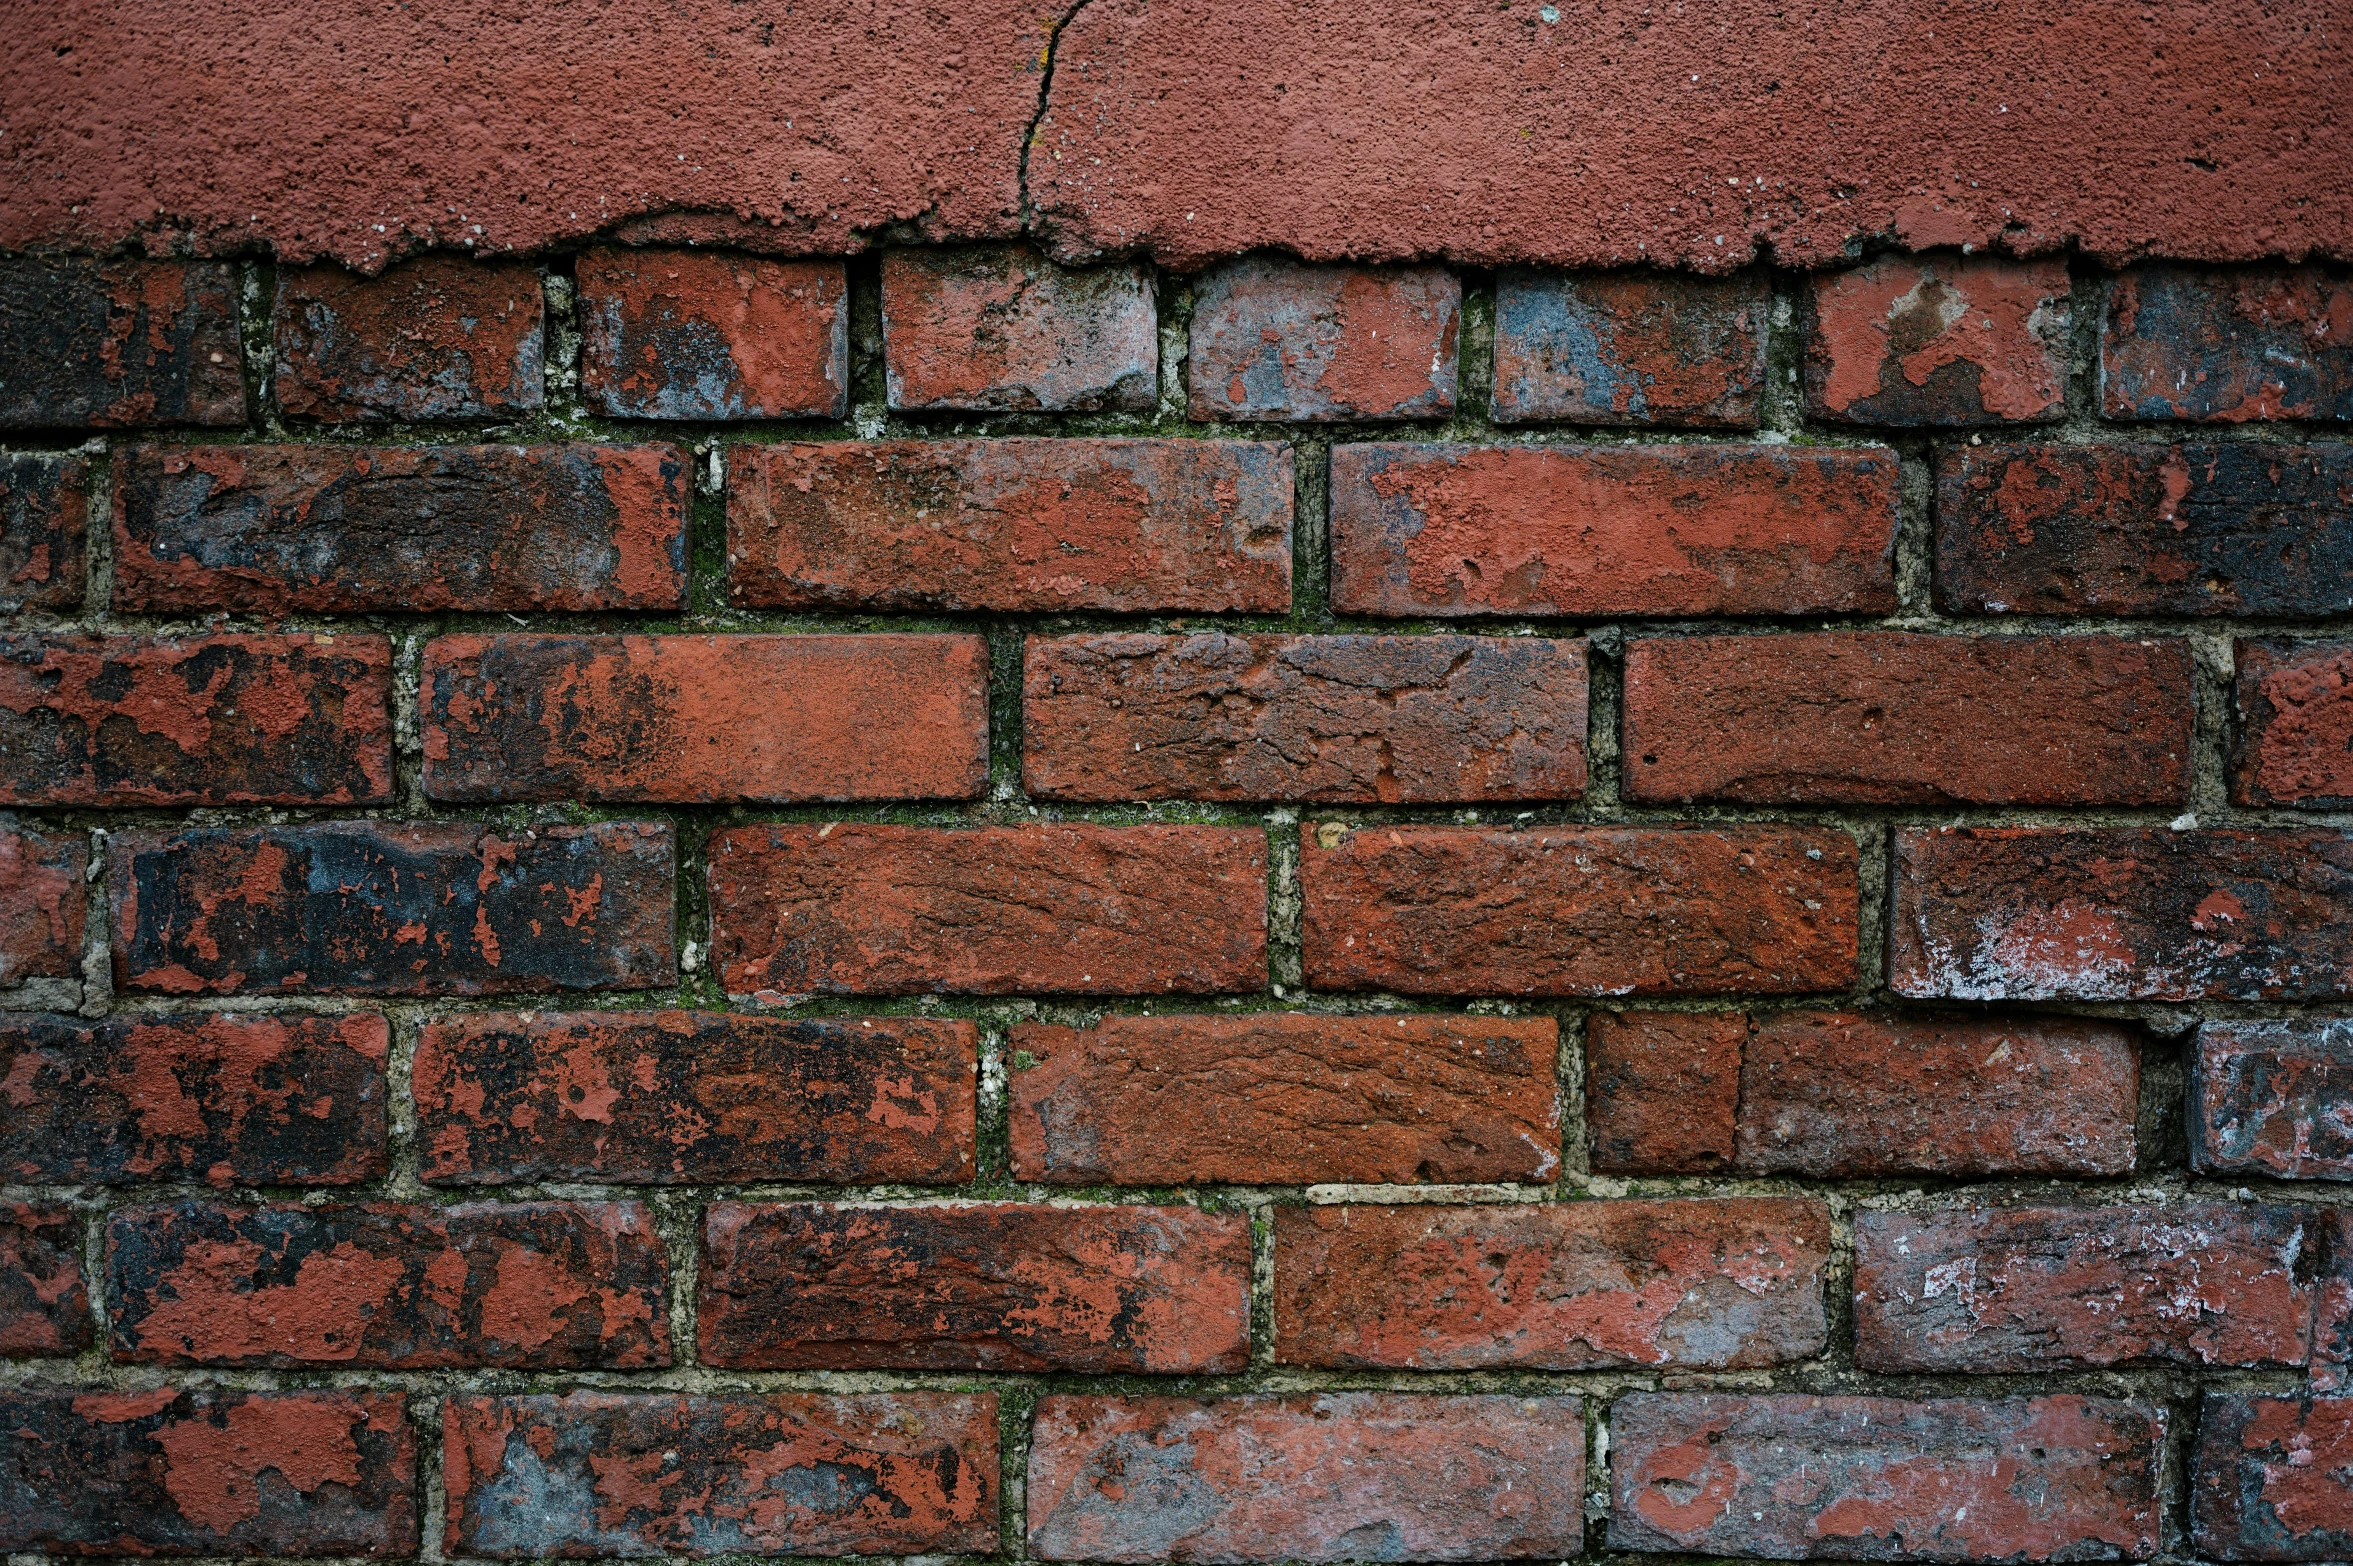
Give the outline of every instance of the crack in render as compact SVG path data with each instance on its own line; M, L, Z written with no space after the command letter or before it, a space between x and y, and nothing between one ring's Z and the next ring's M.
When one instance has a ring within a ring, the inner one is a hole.
M1019 152L1017 184L1023 235L1037 235L1037 209L1032 197L1030 181L1031 155L1048 110L1061 39L1064 33L1092 0L1073 0L1059 18L1049 24L1043 54L1040 85L1036 107L1025 129Z

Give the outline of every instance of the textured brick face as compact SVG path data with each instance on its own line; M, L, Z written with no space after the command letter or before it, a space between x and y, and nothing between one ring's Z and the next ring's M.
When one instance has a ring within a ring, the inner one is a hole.
M1764 375L1768 290L1762 279L1718 280L1639 272L1583 274L1506 270L1496 282L1493 412L1498 422L1554 421L1585 425L1752 429L1759 421Z
M2316 267L2208 271L2156 265L2124 274L2109 285L2101 339L2101 404L2104 415L2116 419L2234 422L2282 419L2353 421L2353 282Z
M1451 271L1422 267L1386 269L1308 266L1277 258L1255 256L1232 263L1206 276L1196 288L1188 368L1189 410L1192 418L1309 421L1435 417L1450 412L1455 404L1461 285Z
M480 265L461 257L426 257L368 279L328 266L280 272L273 318L277 398L289 416L319 420L484 420L530 413L543 405L543 303L539 275L528 266Z
M73 1356L90 1345L93 1335L89 1300L81 1269L82 1225L80 1215L64 1202L0 1202L0 1358Z
M2276 642L2240 640L2235 648L2238 733L2231 780L2233 799L2240 804L2341 808L2353 803L2353 642Z
M2193 1540L2201 1556L2233 1561L2306 1561L2342 1559L2353 1552L2353 1503L2342 1478L2353 1457L2353 1400L2209 1393L2202 1401L2193 1465Z
M1807 294L1805 389L1810 412L1843 423L1896 426L1957 426L2048 421L2063 413L2070 282L2064 261L2011 262L2002 259L1892 256L1852 271L1816 275Z
M968 250L898 250L883 257L882 304L888 401L893 409L1070 412L1151 410L1158 391L1158 322L1151 272L1136 265L1073 269L1059 266L1028 246Z
M30 429L114 428L153 425L233 426L244 423L246 410L235 274L225 265L19 257L0 261L0 427Z
M1724 1169L1733 1161L1747 1020L1742 1014L1595 1013L1587 1020L1585 1094L1590 1164L1596 1173L1694 1174Z
M89 465L83 458L45 454L0 455L0 613L25 608L69 611L80 604L84 591Z
M849 300L846 270L836 261L784 262L747 256L679 251L599 250L580 257L576 271L582 338L581 381L584 397L596 411L617 418L728 420L798 417L840 418L847 409Z
M2338 1017L2279 1022L2208 1022L2199 1028L2192 1063L2189 1120L2193 1165L2203 1172L2289 1179L2353 1179L2353 1022Z
M89 853L84 835L21 830L12 817L0 813L0 983L14 985L28 978L69 976L80 971L88 895L84 886Z

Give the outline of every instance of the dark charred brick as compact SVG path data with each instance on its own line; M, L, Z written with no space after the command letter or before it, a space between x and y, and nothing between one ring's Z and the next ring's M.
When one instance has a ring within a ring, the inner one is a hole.
M1585 1092L1590 1168L1597 1174L1696 1174L1728 1169L1734 1157L1740 1078L1748 1021L1739 1013L1596 1013L1588 1018L1585 1039L1586 1081Z
M1552 1018L1279 1015L1105 1017L1088 1029L1021 1023L1010 1034L1011 1168L1016 1179L1050 1183L1143 1185L1473 1182L1550 1179L1559 1165L1558 1027Z
M2063 258L2021 261L1992 257L1889 255L1857 269L1815 275L1807 292L1805 387L1808 410L1816 416L1844 423L1904 427L2046 422L2063 414L2070 316L2068 267Z
M1888 612L1895 608L1893 552L1897 515L1896 456L1885 450L1701 445L1555 448L1418 443L1335 446L1330 461L1332 600L1337 611L1387 616L1578 615L1678 616Z
M899 250L885 254L880 271L888 401L891 408L1061 412L1104 411L1150 412L1158 393L1158 324L1151 272L1139 264L1075 269L1059 266L1028 245L981 249Z
M115 981L126 988L174 993L497 994L665 985L675 979L675 853L668 824L615 822L501 831L468 823L345 823L115 833L108 847Z
M2208 1393L2202 1399L2192 1470L2193 1541L2200 1558L2234 1561L2342 1561L2353 1555L2353 1495L2344 1478L2353 1465L2353 1399Z
M245 422L246 408L234 270L227 265L21 256L0 260L0 427L48 429L166 425L235 426Z
M1505 270L1496 282L1493 415L1499 423L1553 421L1589 425L1751 429L1759 422L1770 293L1761 275L1715 280L1648 272L1575 273Z
M279 270L273 316L276 396L288 417L317 420L484 420L530 413L543 406L543 299L539 274L529 266L429 254L368 278L329 265Z
M27 1387L0 1397L0 1549L78 1556L413 1556L418 1546L415 1438L397 1392L327 1391L254 1392L222 1389L130 1391Z
M605 249L582 254L576 268L581 334L581 386L584 402L594 411L617 418L731 420L801 417L840 418L847 411L849 299L845 266L839 260L778 260L728 253Z
M2189 1124L2192 1164L2201 1172L2289 1179L2353 1179L2353 1019L2323 1017L2276 1021L2206 1022L2198 1030L2191 1074Z
M1284 613L1291 603L1293 457L1279 444L1191 440L1010 438L736 446L728 449L727 538L731 598L744 606L1033 611L1189 610Z
M1807 1360L1825 1347L1824 1276L1831 1244L1828 1208L1813 1200L1768 1198L1735 1200L1587 1201L1505 1206L1380 1205L1279 1208L1275 1215L1275 1359L1282 1364L1454 1371L1503 1368L1564 1370L1648 1366L1712 1369L1752 1368Z
M0 1357L59 1357L75 1355L90 1345L94 1332L81 1268L82 1226L80 1216L67 1204L51 1202L0 1202Z
M1455 407L1462 287L1453 272L1437 267L1371 268L1304 264L1281 257L1251 255L1220 266L1195 285L1188 368L1189 410L1192 419L1319 421L1442 417Z
M0 803L36 805L371 804L390 802L394 793L391 723L391 644L385 637L223 634L188 638L78 635L0 636Z
M0 454L0 612L34 609L69 611L81 607L84 592L89 463L78 455L34 454Z
M1957 613L2312 616L2353 613L2353 445L2119 443L2087 446L1984 445L1943 448L1936 456L1935 582L1938 606Z
M1623 1396L1611 1408L1611 1549L1684 1555L1966 1562L2144 1559L2158 1553L2162 1535L2165 1410L2153 1404L2072 1395L1996 1400L1669 1393Z
M443 1405L444 1479L450 1507L444 1548L453 1557L520 1559L642 1556L992 1554L997 1548L997 1396L902 1392L852 1396L788 1393L726 1396L636 1395L583 1391L567 1395L453 1396Z
M109 1220L107 1266L110 1354L118 1362L245 1367L331 1366L385 1369L486 1366L526 1369L571 1367L642 1368L669 1364L667 1255L648 1208L632 1203L521 1203L441 1208L379 1204L336 1207L223 1208L198 1204L118 1209Z
M540 446L353 447L342 445L136 448L116 455L114 483L115 601L124 610L356 611L676 609L682 605L689 471L685 452L669 445L568 444Z
M2110 282L2100 353L2102 412L2111 419L2235 422L2280 419L2353 421L2353 279L2332 276L2317 266L2204 269L2159 265L2135 269Z
M87 903L88 840L83 833L45 833L19 827L14 816L0 811L0 985L14 986L29 978L72 978L80 975Z
M1186 636L1128 634L1028 639L1024 659L1024 783L1033 796L1072 800L1164 799L1419 803L1573 799L1584 793L1587 666L1584 642L1527 638L1235 635L1212 633Z
M735 1181L960 1183L974 1176L978 1029L969 1021L881 1017L781 1019L664 1010L656 1013L476 1014L436 1020L423 1029L412 1068L422 1179L445 1184L497 1184L519 1180L587 1180L644 1183Z
M1000 1203L929 1206L715 1203L706 1208L698 1310L700 1359L728 1368L1049 1370L1149 1374L1240 1371L1248 1361L1251 1252L1248 1216L1182 1207L1055 1207Z
M731 828L713 833L708 849L715 968L727 993L771 998L801 994L1017 993L1128 994L1253 992L1266 984L1266 839L1260 831L1201 826L1060 824L954 830L839 823Z
M2245 806L2353 807L2353 641L2239 641L2235 649L2238 729L2231 778L2233 801Z

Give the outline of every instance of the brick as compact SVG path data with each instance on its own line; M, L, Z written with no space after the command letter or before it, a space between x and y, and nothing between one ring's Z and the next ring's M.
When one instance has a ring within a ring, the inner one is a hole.
M2202 1398L2197 1440L2191 1464L2193 1542L2201 1558L2235 1561L2341 1561L2353 1552L2353 1499L2343 1479L2353 1461L2353 1399L2208 1393Z
M376 1177L387 1170L385 1070L390 1030L381 1015L290 1016L215 1013L174 1016L120 1015L102 1020L41 1016L0 1016L0 1092L12 1111L0 1130L0 1177L15 1182L122 1184L162 1180L249 1184L347 1184Z
M1704 1556L1986 1562L2149 1558L2161 1548L2166 1412L2157 1404L2074 1395L2005 1399L1646 1393L1619 1398L1611 1410L1612 1491L1607 1540L1611 1549Z
M277 400L288 417L306 420L485 420L529 414L543 406L543 302L540 275L529 265L481 262L465 255L422 256L371 278L327 266L280 269L272 315Z
M391 643L383 637L224 634L190 637L72 634L0 636L0 803L31 805L381 804L394 796L391 724Z
M2259 641L2240 639L2235 645L2237 729L2230 789L2235 804L2335 809L2353 806L2353 641Z
M1584 1418L1577 1396L1415 1395L1379 1391L1206 1399L1049 1395L1038 1400L1027 1479L1028 1550L1034 1558L1099 1562L1464 1561L1577 1556L1583 1552Z
M1836 631L1795 635L1642 637L1625 643L1622 753L1625 797L1637 801L1789 803L2174 804L2188 800L2196 700L2188 641L2100 636L1988 637Z
M1448 636L1304 636L1205 634L1182 636L1119 634L1027 639L1024 660L1024 783L1035 797L1086 801L1166 798L1381 803L1483 802L1577 798L1584 792L1588 661L1584 641Z
M1858 948L1858 856L1853 840L1840 831L1805 828L1567 828L1536 830L1302 827L1303 963L1311 988L1453 995L1646 995L1720 992L1762 994L1843 989L1854 980Z
M727 536L730 599L743 606L1039 611L1185 610L1286 613L1291 603L1292 458L1288 447L1270 443L1181 440L1011 438L737 446L728 451Z
M662 803L773 802L975 798L985 785L988 763L987 644L983 636L889 635L457 635L434 638L425 649L421 692L425 791L433 799L463 802L572 799Z
M1584 425L1754 429L1760 416L1770 291L1761 274L1721 280L1642 271L1575 273L1508 269L1496 279L1493 415L1498 423L1557 421Z
M2343 1209L2323 1207L2310 1213L2321 1243L2316 1292L2318 1296L2312 1329L2309 1386L2315 1394L2339 1394L2353 1385L2353 1216Z
M2353 992L2353 836L2339 831L1983 828L1903 829L1895 834L1888 982L1899 995L1946 999L2313 999Z
M1455 407L1462 287L1453 272L1437 267L1372 268L1306 265L1280 257L1247 256L1218 267L1195 284L1188 367L1189 414L1194 419L1321 421L1442 417Z
M1936 453L1935 596L1940 607L1953 613L2317 616L2353 613L2353 444L2284 445L2266 442L2202 444L2121 443L2090 446L1989 445L1945 448Z
M1891 612L1894 608L1893 551L1897 512L1896 457L1884 450L1746 446L1496 447L1419 443L1334 447L1331 456L1332 604L1339 612L1388 616L1569 615L1697 616Z
M93 1334L89 1302L81 1270L82 1224L79 1214L62 1202L0 1202L0 1357L62 1357L76 1355L91 1344Z
M224 609L265 613L676 609L683 606L688 458L675 446L651 444L380 447L337 445L140 447L116 453L114 473L115 606L157 612Z
M177 994L306 993L474 995L668 985L675 978L675 853L667 823L614 822L501 831L471 823L348 823L116 832L108 845L114 972L119 987Z
M1140 264L1066 269L1026 244L983 249L890 251L881 262L881 287L887 397L893 410L1151 412L1158 396L1158 322L1151 271Z
M1059 824L950 830L838 822L729 828L713 833L708 848L715 969L727 993L740 995L967 993L1206 994L1259 990L1266 984L1266 840L1260 831L1197 826Z
M319 1390L277 1392L165 1387L149 1391L23 1387L0 1395L0 1496L0 1549L76 1556L411 1556L418 1549L416 1443L398 1392Z
M586 406L608 417L680 420L732 420L807 417L840 419L847 412L849 303L846 269L839 260L782 261L737 254L671 250L597 249L580 255L576 267L581 337L581 390Z
M1461 1371L1506 1368L1559 1370L1654 1366L1708 1369L1754 1368L1811 1359L1827 1344L1823 1283L1831 1245L1828 1209L1816 1201L1770 1198L1733 1200L1587 1201L1504 1206L1375 1205L1280 1208L1275 1212L1274 1351L1278 1363L1328 1367Z
M1585 1100L1590 1169L1597 1174L1697 1174L1729 1169L1734 1157L1743 1053L1749 1025L1741 1013L1594 1013L1587 1019Z
M669 1364L667 1256L650 1211L636 1203L545 1203L445 1207L376 1204L336 1207L223 1208L199 1204L117 1209L108 1222L109 1353L118 1362L236 1367L338 1366L352 1369L651 1367Z
M699 1355L704 1364L737 1369L952 1369L1166 1374L1240 1371L1248 1360L1251 1254L1248 1216L1182 1207L1101 1206L1071 1207L976 1202L929 1206L714 1203L706 1208L698 1297Z
M2192 1059L2188 1118L2192 1165L2201 1172L2285 1179L2353 1179L2353 1019L2318 1017L2272 1021L2206 1022L2199 1027Z
M2253 1369L2304 1365L2321 1231L2311 1211L2286 1206L2224 1203L2167 1207L2039 1207L1859 1212L1855 1218L1856 1363L1866 1370L1895 1372L2032 1373L2060 1367L2147 1364Z
M88 463L83 457L48 453L0 454L0 613L39 608L67 612L80 608L84 594L88 496Z
M444 1547L451 1556L500 1559L594 1556L989 1554L997 1549L997 1397L914 1392L837 1396L800 1393L725 1396L639 1395L584 1391L563 1395L454 1395L444 1403L444 1477L449 1509Z
M85 889L89 842L83 833L50 833L21 828L13 816L0 811L0 985L12 986L31 978L75 978L80 976L88 894Z
M2353 421L2353 282L2313 266L2240 268L2222 271L2155 265L2124 273L2109 284L2100 345L2101 410L2110 419L2236 422L2284 419Z
M1010 1162L1015 1179L1048 1183L1141 1185L1474 1182L1551 1179L1559 1163L1558 1025L1552 1018L1364 1017L1263 1013L1225 1016L1106 1016L1089 1029L1023 1022L1010 1033Z
M228 265L20 256L0 261L0 427L35 429L113 428L158 425L236 426L245 423L246 408L235 273Z
M1994 257L1888 255L1860 268L1814 275L1806 293L1804 386L1808 411L1816 417L1849 424L1907 427L1951 427L2052 421L2063 415L2070 319L2068 266L2062 257L2020 261Z
M974 1177L978 1028L970 1021L883 1017L782 1019L665 1010L657 1013L483 1013L437 1019L423 1028L412 1067L421 1177L432 1184L567 1180L660 1184L717 1181L962 1183Z

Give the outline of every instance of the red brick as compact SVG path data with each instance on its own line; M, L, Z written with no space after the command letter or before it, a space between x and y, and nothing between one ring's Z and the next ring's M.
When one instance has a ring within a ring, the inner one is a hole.
M743 606L1034 611L1190 610L1283 613L1291 606L1292 455L1272 443L1173 440L1013 438L796 444L729 448L727 531L731 598Z
M1997 1400L1668 1393L1621 1397L1611 1409L1612 1497L1608 1539L1611 1549L1704 1556L1987 1562L2149 1558L2162 1544L2165 1409L2154 1404L2071 1395Z
M2256 641L2241 639L2236 644L2236 699L2238 723L2231 778L2232 799L2240 805L2339 808L2353 807L2353 641Z
M543 303L540 277L530 265L481 263L468 256L423 256L377 276L360 276L333 266L279 270L273 316L276 397L286 416L308 420L488 420L532 413L543 405Z
M94 1338L89 1303L81 1271L82 1219L69 1205L57 1202L0 1202L0 1357L61 1357L79 1354Z
M959 993L1204 994L1259 990L1266 982L1266 840L1259 831L1199 826L1042 825L954 830L839 823L731 828L713 833L708 848L715 970L730 995Z
M1038 1402L1027 1479L1028 1550L1035 1559L1103 1562L1436 1560L1464 1561L1576 1556L1583 1553L1584 1417L1578 1397L1334 1392L1211 1399L1051 1395Z
M2353 992L2353 835L2338 831L2109 829L1947 828L1896 832L1890 938L1890 985L1902 996L1948 999L2314 999Z
M1275 1359L1284 1364L1453 1371L1501 1368L1562 1370L1647 1366L1717 1369L1750 1368L1809 1360L1825 1347L1824 1274L1830 1259L1829 1212L1817 1201L1767 1198L1724 1201L1587 1201L1508 1206L1393 1205L1278 1209L1275 1216Z
M1395 616L1542 615L1686 616L1888 612L1894 610L1893 551L1897 512L1896 459L1886 450L1750 446L1488 447L1439 444L1336 446L1331 455L1332 600L1340 612Z
M1697 1174L1727 1169L1734 1156L1743 1050L1748 1030L1746 1017L1737 1013L1596 1013L1588 1017L1585 1038L1586 1081L1585 1092L1590 1168L1597 1174Z
M2206 1022L2199 1027L2192 1062L2188 1114L2192 1165L2202 1173L2286 1179L2353 1179L2353 1019L2320 1017L2274 1021Z
M1023 1023L1010 1036L1011 1167L1016 1179L1049 1183L1142 1185L1472 1182L1550 1179L1559 1164L1558 1025L1552 1018L1362 1017L1264 1013L1227 1016L1106 1016L1089 1029Z
M337 445L138 447L116 454L114 473L115 604L126 610L356 611L678 609L683 599L688 458L677 446L643 444L368 447Z
M1770 826L1711 829L1584 827L1522 830L1308 826L1302 829L1303 958L1308 984L1319 989L1460 995L1650 995L1718 992L1764 994L1843 989L1854 980L1858 949L1858 855L1853 839L1835 830Z
M2353 1213L2341 1208L2312 1209L2313 1226L2322 1239L2316 1291L2318 1295L2313 1324L2309 1384L2314 1393L2344 1393L2353 1382Z
M1554 421L1588 425L1751 429L1759 423L1770 295L1765 278L1709 279L1654 272L1568 273L1507 270L1496 280L1493 417L1500 423Z
M451 1556L500 1559L590 1556L989 1554L997 1549L997 1396L904 1392L857 1396L787 1393L727 1396L637 1395L583 1391L567 1395L453 1396L443 1404L444 1486L450 1501L444 1547Z
M1035 797L1074 800L1165 799L1418 803L1573 799L1584 793L1587 665L1583 641L1447 636L1305 636L1208 634L1182 636L1126 634L1027 639L1024 661L1024 783Z
M390 715L391 645L385 637L222 634L187 638L69 634L0 637L0 803L33 805L314 804L386 804L394 794Z
M81 833L47 833L19 828L14 817L0 812L0 985L12 986L30 978L76 978L80 976L88 894L85 889L88 854L87 838Z
M2246 268L2218 271L2159 265L2131 271L2110 282L2102 329L2100 366L2102 413L2109 418L2233 422L2284 419L2353 421L2353 283L2315 266Z
M235 272L228 265L20 256L0 261L0 427L47 429L165 425L234 426L245 423L246 408Z
M716 1203L707 1207L698 1299L699 1353L704 1364L739 1369L961 1369L1159 1374L1240 1371L1248 1361L1251 1253L1248 1216L1182 1207L1055 1207L1000 1203L921 1206Z
M782 262L735 254L671 250L597 249L580 255L576 268L581 334L581 389L587 407L608 417L687 420L736 420L796 417L841 418L847 410L849 302L845 266L836 260Z
M892 409L1061 412L1153 410L1158 397L1158 325L1152 275L1138 264L1080 269L1061 268L1027 244L988 249L891 251L882 260L881 279L887 396Z
M0 1179L21 1182L124 1184L155 1180L253 1184L347 1184L380 1176L387 1168L385 1067L390 1031L381 1015L271 1016L214 1013L177 1016L120 1015L100 1021L66 1017L0 1016L0 1094L11 1110L0 1130Z
M412 1067L421 1177L432 1184L500 1184L512 1181L579 1180L657 1183L735 1181L960 1183L974 1176L978 1028L968 1021L884 1017L781 1019L664 1010L656 1013L485 1013L438 1019L423 1028Z
M425 647L421 695L425 791L431 799L469 802L572 799L670 803L973 798L983 790L988 766L987 643L978 635L712 635L557 636L501 634L439 636Z
M2068 267L2063 258L2016 261L1993 257L1889 255L1861 268L1813 276L1807 297L1805 387L1808 412L1842 423L1907 427L1965 426L2051 421L2063 415L2070 320Z
M1250 256L1223 265L1196 283L1188 366L1189 414L1195 419L1323 421L1441 417L1455 408L1461 286L1454 273L1437 267L1367 268L1304 265L1281 257Z
M2196 702L2188 641L2099 636L1985 637L1841 631L1784 636L1682 636L1633 639L1626 644L1623 712L1626 797L1638 801L1720 800L1756 804L1801 803L2171 804L2187 800Z
M0 613L37 608L69 612L81 606L84 594L89 465L83 457L48 453L0 454Z
M145 1391L31 1387L0 1394L0 1422L13 1438L0 1447L0 1491L12 1499L0 1518L0 1549L78 1556L414 1556L418 1546L415 1438L398 1392L327 1390L272 1392L163 1388Z
M1856 1362L1866 1370L1895 1372L2031 1373L2060 1367L2140 1364L2256 1368L2304 1365L2322 1234L2309 1209L2240 1203L2153 1207L2041 1207L1861 1212L1855 1216Z
M172 993L493 994L669 985L675 978L675 854L668 824L624 821L503 831L471 823L348 823L116 832L108 847L115 983L124 988Z
M667 1256L649 1209L633 1203L526 1203L453 1207L401 1206L223 1208L201 1205L118 1209L109 1220L107 1270L111 1358L119 1362L237 1367L328 1366L381 1369L489 1366L528 1370L570 1367L643 1368L669 1364Z
M2234 1561L2341 1561L2353 1552L2353 1497L2343 1477L2353 1462L2353 1400L2210 1393L2203 1396L2192 1471L2193 1540L2200 1558Z

